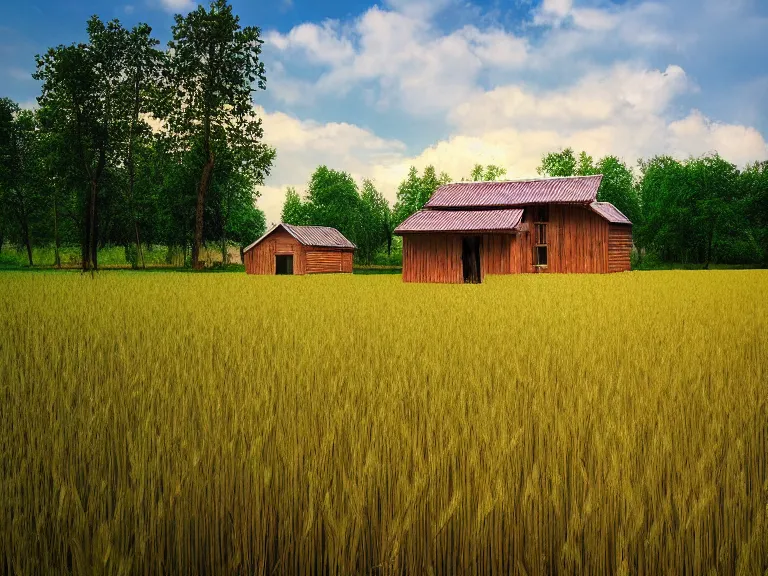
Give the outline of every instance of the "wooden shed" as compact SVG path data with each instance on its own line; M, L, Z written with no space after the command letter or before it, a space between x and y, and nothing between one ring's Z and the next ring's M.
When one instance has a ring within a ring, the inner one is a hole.
M244 250L244 262L247 273L264 275L287 274L299 275L319 273L353 273L353 254L356 246L334 228L317 226L297 226L281 223L276 225Z
M539 273L603 273L629 270L632 241L632 222L610 203L595 201L602 175L582 177L554 178L500 182L467 182L447 184L438 188L422 210L412 215L394 230L403 238L403 281L410 282L474 283L482 281L486 274Z

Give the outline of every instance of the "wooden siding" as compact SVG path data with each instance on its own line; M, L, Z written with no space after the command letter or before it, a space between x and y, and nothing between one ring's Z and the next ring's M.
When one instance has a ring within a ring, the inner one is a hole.
M403 239L403 282L463 283L462 250L462 241L460 235L440 234L404 234ZM482 252L481 254L481 268L482 266Z
M630 261L630 257L632 246L632 227L628 225L611 224L609 227L608 240L608 272L616 272L629 271L631 268Z
M305 248L306 268L306 273L351 273L353 254L351 251L344 251L329 249L312 248Z
M608 271L608 236L609 222L585 207L551 205L549 212L548 237L548 264L546 269L541 269L542 272L555 273L604 273ZM535 263L533 247L531 253L531 264Z
M292 236L282 229L278 229L268 237L245 253L245 265L247 274L262 274L275 275L275 255L293 254L293 272L296 276L305 274L304 257L304 247Z
M488 274L533 273L603 273L629 269L629 247L631 243L631 227L610 225L607 221L592 211L582 206L550 205L547 229L548 263L546 268L535 267L535 246L532 238L534 209L528 208L523 219L529 230L516 234L482 234L481 253L481 278ZM411 282L463 283L462 252L462 234L422 233L403 235L403 281Z

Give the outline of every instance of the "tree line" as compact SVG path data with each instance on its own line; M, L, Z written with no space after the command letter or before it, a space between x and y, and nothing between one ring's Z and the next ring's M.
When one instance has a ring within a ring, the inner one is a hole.
M7 241L26 248L29 264L33 265L33 245L54 245L56 265L61 265L59 248L64 244L80 246L82 270L98 269L98 249L107 245L126 245L126 256L137 266L143 265L143 246L161 244L191 253L191 266L201 268L200 247L213 243L225 252L230 242L244 246L265 231L264 214L255 207L256 188L269 173L276 151L263 143L262 123L253 113L252 94L267 87L258 27L242 26L226 0L214 0L208 8L201 6L184 16L176 14L167 50L160 50L149 26L143 23L127 30L117 19L105 23L96 15L87 22L87 42L56 46L36 58L35 78L42 84L36 111L22 110L9 98L0 98L0 247Z
M543 155L537 172L546 178L603 174L597 200L611 202L633 222L635 265L642 264L644 259L661 263L699 264L706 268L712 262L763 266L768 264L768 161L751 163L741 170L715 153L685 160L662 156L639 161L635 171L615 155L596 160L585 152L575 153L572 148ZM291 187L287 192L281 216L283 221L291 224L333 226L358 245L357 258L364 263L370 263L379 255L392 253L394 228L424 205L439 186L452 181L446 172L438 174L434 166L427 166L421 176L414 166L399 186L395 203L391 207L370 180L364 180L359 188L350 175L321 166L313 173L304 196ZM491 181L503 178L507 171L500 166L476 164L465 181Z
M732 264L768 265L768 161L753 162L741 170L715 153L683 160L662 156L639 160L635 172L616 156L607 156L596 161L584 151L577 155L569 148L562 151L544 155L538 173L550 176L603 175L597 200L611 202L633 222L634 243L637 249L636 262L648 257L664 263L701 264L705 269L713 262Z

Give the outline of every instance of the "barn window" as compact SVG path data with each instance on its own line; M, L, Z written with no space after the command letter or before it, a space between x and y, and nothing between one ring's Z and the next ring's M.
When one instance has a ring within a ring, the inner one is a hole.
M540 206L534 212L534 216L535 220L534 225L535 253L535 266L543 268L547 267L548 263L548 243L547 238L549 215L548 206Z

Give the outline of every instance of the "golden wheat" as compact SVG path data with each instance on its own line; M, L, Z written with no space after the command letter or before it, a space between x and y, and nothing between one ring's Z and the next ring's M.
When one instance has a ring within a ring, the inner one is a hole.
M494 276L481 286L406 285L397 277L250 277L229 274L103 273L94 278L73 273L0 275L0 573L15 574L763 574L768 568L768 272L644 272L609 276Z

